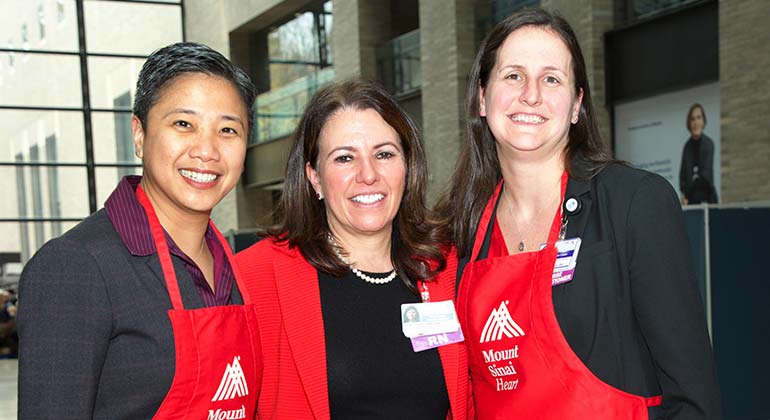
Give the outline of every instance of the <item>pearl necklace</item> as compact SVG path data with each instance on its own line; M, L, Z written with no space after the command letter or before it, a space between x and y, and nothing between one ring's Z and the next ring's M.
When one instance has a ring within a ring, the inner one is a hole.
M339 251L340 246L337 243L333 236L329 233L327 237L337 257L350 268L355 275L366 282L372 284L382 285L391 282L397 275L395 268L390 272L390 274L383 278L375 278L368 275L353 267L347 259Z

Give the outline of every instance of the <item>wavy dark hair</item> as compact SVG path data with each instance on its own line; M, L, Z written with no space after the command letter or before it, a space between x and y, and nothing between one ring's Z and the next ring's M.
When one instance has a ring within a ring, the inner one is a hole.
M277 224L263 233L300 250L309 263L319 270L337 276L345 274L349 269L336 255L327 238L329 227L324 203L318 199L305 171L306 162L316 169L318 158L320 133L329 118L341 110L374 110L396 131L400 138L406 166L405 190L393 223L391 246L391 257L396 271L410 289L416 292L416 280L428 280L445 267L446 262L439 244L437 223L430 219L425 197L428 173L426 158L416 125L396 101L379 84L364 80L353 80L330 85L318 91L308 103L294 136L287 163L282 194L274 214Z
M499 49L510 34L523 27L536 27L548 30L560 37L566 45L571 55L575 92L583 92L578 123L571 125L565 153L565 166L570 176L583 179L592 177L613 161L601 140L597 127L583 55L574 32L564 18L541 9L524 9L508 17L494 26L479 47L469 78L466 101L466 141L462 145L455 171L450 184L439 199L435 209L442 222L442 239L456 246L460 257L469 254L473 244L473 234L488 200L502 176L496 149L496 143L485 118L480 116L479 96L481 89L486 88L492 71L497 61Z

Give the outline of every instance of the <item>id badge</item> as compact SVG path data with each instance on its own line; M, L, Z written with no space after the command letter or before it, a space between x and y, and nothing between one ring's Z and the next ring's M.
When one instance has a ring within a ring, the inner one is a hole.
M554 286L571 281L573 278L581 242L581 238L573 238L571 239L561 240L556 242L557 256L552 276L552 286Z
M402 329L405 336L411 339L413 350L417 352L444 345L463 341L464 339L455 310L454 303L450 301L443 301L439 302L409 303L401 305Z

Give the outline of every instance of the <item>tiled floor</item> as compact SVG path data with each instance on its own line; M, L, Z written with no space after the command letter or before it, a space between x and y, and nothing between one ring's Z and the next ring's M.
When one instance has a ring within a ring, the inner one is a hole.
M14 359L2 359L0 362L0 420L12 420L17 418L17 387L18 365L18 361Z

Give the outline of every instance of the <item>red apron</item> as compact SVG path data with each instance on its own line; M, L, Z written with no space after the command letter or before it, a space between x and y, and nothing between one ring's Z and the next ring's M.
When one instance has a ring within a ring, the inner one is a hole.
M582 362L572 350L563 335L554 312L551 281L556 255L555 243L561 227L560 212L555 215L545 249L538 251L476 261L493 214L501 190L502 182L487 205L478 228L471 257L462 277L458 297L459 318L466 336L477 419L561 419L648 420L648 406L659 405L662 397L644 398L617 389L597 378ZM562 180L562 198L566 187L566 175Z
M261 350L255 310L245 290L239 286L245 305L218 306L191 310L184 309L175 273L162 227L147 196L139 185L136 194L147 215L173 307L168 313L173 329L176 359L175 374L172 384L164 400L153 418L157 420L188 419L216 420L233 419L254 419L262 372ZM240 277L228 245L214 224L209 222L223 247L237 283Z

